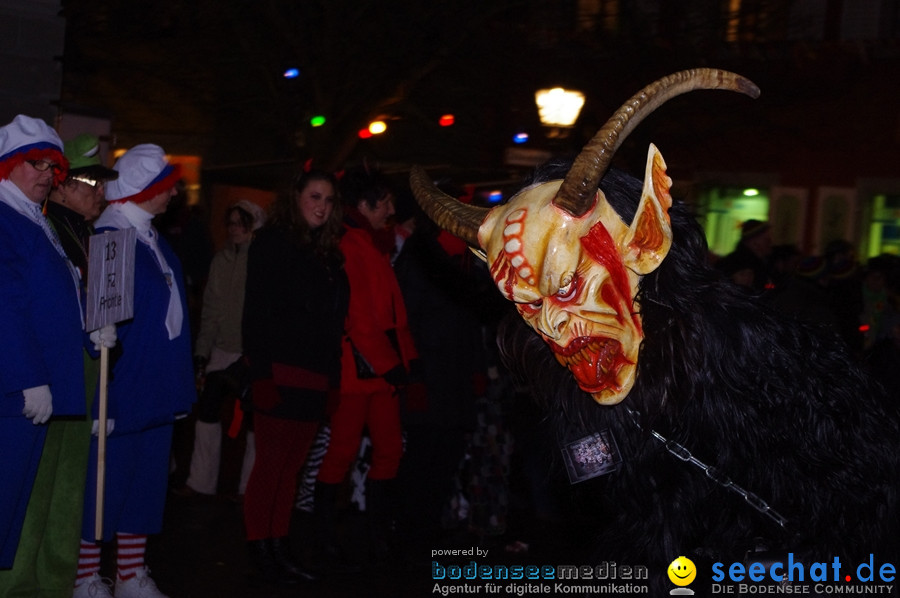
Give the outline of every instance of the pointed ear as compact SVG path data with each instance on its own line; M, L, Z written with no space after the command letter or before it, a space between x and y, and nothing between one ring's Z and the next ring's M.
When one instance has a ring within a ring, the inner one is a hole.
M622 247L625 265L637 274L644 275L653 272L667 255L672 243L672 233L668 211L673 203L669 191L673 182L666 174L666 164L661 154L655 145L651 144L649 149L642 195L637 211L627 234L623 240Z

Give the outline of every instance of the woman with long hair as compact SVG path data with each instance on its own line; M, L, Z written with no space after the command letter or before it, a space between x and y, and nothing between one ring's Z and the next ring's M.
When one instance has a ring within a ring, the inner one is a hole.
M334 395L340 383L341 338L349 299L349 288L338 244L342 229L336 177L323 171L311 170L299 175L289 192L275 201L267 224L258 233L249 251L242 331L245 355L250 365L257 457L245 491L244 518L251 559L260 582L286 586L316 577L295 563L287 540L298 475L319 425L325 416L328 397Z

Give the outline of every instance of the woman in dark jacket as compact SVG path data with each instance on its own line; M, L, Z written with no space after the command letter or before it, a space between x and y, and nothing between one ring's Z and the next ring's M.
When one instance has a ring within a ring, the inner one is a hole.
M348 306L349 288L338 244L341 232L341 217L335 177L323 171L308 171L299 176L290 193L275 202L269 222L260 230L249 251L243 322L244 353L250 365L257 456L245 493L244 518L251 557L262 581L282 585L314 578L293 561L287 540L298 473L326 411L327 399L339 386L342 331Z

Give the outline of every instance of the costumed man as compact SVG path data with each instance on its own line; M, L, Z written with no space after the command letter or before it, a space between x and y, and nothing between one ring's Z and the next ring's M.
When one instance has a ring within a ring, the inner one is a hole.
M552 161L536 170L533 182L499 207L465 206L438 190L421 169L413 169L411 183L418 201L433 219L471 244L488 265L499 292L513 303L520 317L505 320L497 342L507 362L518 368L554 420L564 463L573 483L590 480L586 515L602 515L593 559L641 563L648 567L650 595L661 596L675 580L664 573L675 556L685 556L700 571L731 562L751 570L773 560L807 565L835 563L835 581L873 559L894 564L900 554L898 407L852 358L834 333L783 317L709 267L706 237L690 210L670 195L671 182L660 149L650 144L643 182L609 166L627 133L669 98L697 89L724 89L758 97L756 84L732 72L701 68L675 73L646 86L621 106L573 161ZM706 596L713 588L699 575L694 587Z
M36 489L53 488L53 493L35 493L27 511L22 534L26 540L21 544L19 558L23 561L8 595L29 595L69 597L77 566L85 481L91 425L89 417L74 418L54 418L50 420L35 484ZM98 154L99 142L96 136L83 134L64 144L64 154L70 165L66 178L51 190L44 211L59 239L68 258L78 271L81 281L82 297L86 289L89 236L94 233L90 223L98 217L103 206L103 182L117 176L116 172L102 166ZM86 406L90 407L99 374L99 360L85 348L83 352ZM102 329L104 342L108 348L115 344L115 327L111 325ZM27 559L22 555L28 549L31 554Z
M105 205L105 186L108 181L115 180L119 173L102 165L100 154L100 143L97 136L90 134L81 134L64 144L64 153L70 164L67 178L51 191L45 212L58 235L67 254L81 274L83 280L87 280L88 253L89 237L94 234L93 224L100 215Z
M173 428L176 417L188 414L196 398L182 266L172 249L151 224L154 216L165 212L179 179L180 169L168 163L161 147L144 143L127 151L113 167L120 175L106 186L107 207L95 223L97 233L134 228L137 236L134 261L133 317L117 327L123 354L113 364L108 387L108 438L105 464L106 472L103 518L103 541L117 540L116 598L164 598L147 570L144 560L147 536L161 532L167 487ZM98 442L92 439L86 490L81 547L74 597L113 596L100 576L101 545L94 541ZM92 409L94 419L98 418L96 401Z
M85 417L85 386L83 356L86 338L83 332L80 276L41 210L51 188L65 179L68 165L59 136L42 120L20 115L0 130L0 326L0 354L3 401L0 413L0 461L4 479L0 487L0 596L53 596L67 593L54 585L59 581L54 568L72 561L72 569L58 572L61 577L69 574L66 591L70 592L76 549L67 545L60 529L67 514L58 510L62 502L78 503L71 486L84 484L84 464L76 454L74 464L60 457L80 449L68 446L69 426ZM22 534L27 512L27 532Z

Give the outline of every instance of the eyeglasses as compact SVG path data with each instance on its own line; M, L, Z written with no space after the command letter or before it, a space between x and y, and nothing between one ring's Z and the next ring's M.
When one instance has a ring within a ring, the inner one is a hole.
M34 169L40 172L44 172L51 168L55 175L56 174L62 171L61 165L45 160L26 160Z

